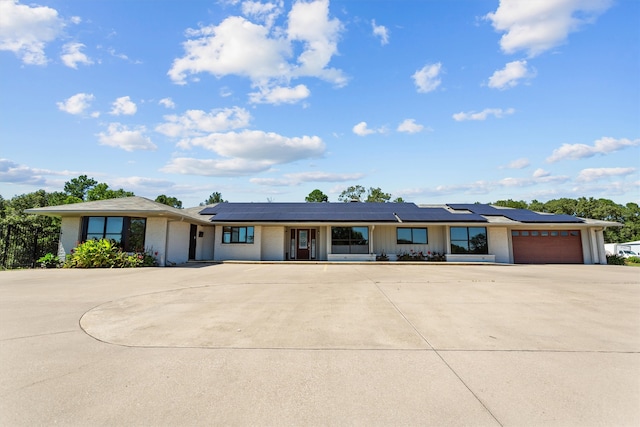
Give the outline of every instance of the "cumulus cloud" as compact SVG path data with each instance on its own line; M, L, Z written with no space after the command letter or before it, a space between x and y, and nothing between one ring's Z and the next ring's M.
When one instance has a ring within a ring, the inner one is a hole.
M168 74L176 84L186 84L188 76L204 73L209 73L219 78L228 75L237 75L249 78L253 87L259 88L261 93L274 94L275 101L282 102L282 97L277 95L282 82L301 77L316 77L340 86L346 84L346 78L341 70L329 67L330 60L337 52L337 43L343 27L340 21L329 17L329 0L317 0L309 2L295 2L289 12L286 28L271 28L271 24L263 24L252 22L242 16L232 16L224 19L221 23L187 31L188 40L182 44L186 55L174 60ZM281 3L269 5L269 3L245 2L242 9L251 18L280 15ZM302 87L297 87L294 98L284 97L289 100L300 98ZM266 102L271 98L254 94L262 102ZM293 53L301 50L300 54L295 57Z
M159 104L169 109L175 109L176 106L173 100L169 97L165 98L164 98L159 101Z
M523 169L529 166L530 165L530 161L526 158L521 158L514 160L502 168L509 169Z
M515 109L511 108L505 110L498 108L488 108L478 112L473 111L467 112L460 112L453 115L453 119L457 121L466 121L471 120L482 121L486 120L490 116L497 118L502 118L515 112Z
M265 24L266 28L271 28L277 17L283 13L284 5L283 1L263 3L259 1L244 1L242 4L242 13L246 16L254 19Z
M60 110L74 115L78 115L82 114L89 108L91 103L94 99L94 95L85 93L79 93L72 96L62 102L57 102L56 104Z
M551 173L541 168L539 168L534 171L533 176L535 178L543 178L548 177L552 174Z
M565 42L569 34L580 29L583 25L594 22L597 17L611 6L613 0L576 0L542 1L501 0L495 12L488 13L485 18L489 20L496 31L504 33L500 40L500 45L503 52L509 54L521 51L526 51L530 57L536 56Z
M373 19L371 23L373 31L373 35L380 38L381 45L385 45L389 43L389 34L388 30L385 26L381 25L376 25L375 19L374 21Z
M360 173L342 174L319 172L304 172L300 173L285 174L282 178L253 178L249 181L257 185L270 186L293 186L308 182L344 182L357 180L362 178L365 175Z
M640 145L640 139L631 140L626 138L618 139L610 137L604 137L595 141L594 145L578 144L564 144L553 152L546 160L551 163L567 159L579 159L592 157L598 154L604 155L610 153L618 151L625 148L632 147Z
M157 146L152 142L150 138L145 135L147 129L143 126L131 129L119 123L112 123L108 125L107 133L102 132L98 134L100 144L122 149L129 152L143 150L153 151L157 149Z
M162 172L179 174L205 176L214 176L218 177L233 176L242 176L262 172L271 168L272 164L267 161L258 161L243 159L202 159L194 158L180 157L170 160L161 170Z
M353 133L354 133L359 136L365 136L376 133L383 133L387 130L383 127L377 129L373 129L369 128L366 122L362 121L354 126L352 129Z
M134 115L137 111L137 107L135 103L131 101L130 96L123 96L125 97L120 97L115 100L112 105L112 109L109 114L116 115Z
M315 136L287 137L276 133L253 130L245 130L238 132L214 133L205 136L192 138L182 147L199 147L214 152L223 157L265 162L271 165L287 163L306 158L319 157L324 153L325 145L320 137Z
M255 104L262 103L272 104L276 105L281 104L294 104L310 96L310 92L306 85L300 84L292 88L290 87L281 87L263 88L258 92L249 93L250 102Z
M442 70L442 63L437 63L433 64L428 64L413 74L412 77L419 93L427 93L433 91L439 87L441 83L440 74Z
M17 0L2 0L0 4L0 50L10 51L16 54L24 64L35 65L44 65L48 62L45 52L46 45L56 39L62 34L64 23L55 9L44 6L30 6L19 4Z
M250 113L245 109L238 107L217 109L212 110L208 113L202 110L189 110L181 115L170 115L164 116L165 123L159 125L154 129L158 132L171 137L177 137L186 138L198 136L203 136L210 133L242 128L246 127L250 124L251 117Z
M588 168L581 170L577 178L578 181L587 182L610 178L613 177L625 176L633 174L638 170L632 167L618 167L616 168Z
M408 133L412 134L422 132L420 131L424 130L424 126L415 122L415 119L405 119L403 122L398 125L397 130L399 132Z
M488 84L489 87L502 90L514 87L523 79L534 77L535 73L527 68L527 61L522 60L520 61L514 61L506 64L502 70L496 70L489 79Z
M63 52L61 56L62 61L66 66L74 69L78 69L78 64L89 65L93 64L93 61L85 54L81 51L85 46L84 44L75 42L73 43L68 43L63 46Z
M44 171L28 167L24 165L21 165L7 159L0 158L0 182L19 184L40 185L44 185L46 180L44 179L42 175Z

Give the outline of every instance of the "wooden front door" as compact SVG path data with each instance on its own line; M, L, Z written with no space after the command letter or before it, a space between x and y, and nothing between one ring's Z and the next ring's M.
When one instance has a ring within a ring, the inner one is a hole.
M316 258L316 229L296 229L292 231L292 254L294 255L294 259L301 260L308 260Z

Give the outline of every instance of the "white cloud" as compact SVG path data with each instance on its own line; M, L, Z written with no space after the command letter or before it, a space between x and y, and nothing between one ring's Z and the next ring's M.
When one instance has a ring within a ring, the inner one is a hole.
M488 84L489 87L502 90L517 86L520 80L528 78L534 77L535 73L527 68L527 61L523 60L519 61L514 61L506 64L502 70L496 70L489 79Z
M48 62L44 50L46 44L56 39L62 34L64 23L56 10L45 6L30 6L19 4L17 0L1 0L0 5L0 50L10 51L15 53L23 63L33 65L44 65Z
M153 143L149 137L145 136L146 128L142 126L132 129L119 123L111 123L108 127L107 133L99 133L98 135L100 144L122 149L126 151L131 151L146 150L153 151L157 149L157 146Z
M604 137L595 141L594 145L590 146L585 144L564 144L559 148L553 151L553 153L546 159L550 164L561 160L570 159L579 159L591 157L597 154L608 154L629 147L640 146L640 139L631 140L626 138L618 139L610 137Z
M534 171L533 176L535 178L543 178L548 177L552 174L551 173L541 168L539 168Z
M271 165L287 163L307 158L319 157L324 153L325 145L319 136L286 137L275 133L255 130L245 130L240 132L213 133L205 136L192 138L182 147L200 147L214 152L223 157L234 158L263 162Z
M371 20L373 21L371 22L374 36L380 37L380 41L382 45L385 45L389 43L389 34L388 30L385 26L381 25L377 26L375 20Z
M257 1L244 1L242 4L242 12L245 16L254 18L258 21L263 22L268 28L272 27L276 18L283 13L283 9L284 5L282 1L275 3L270 2L264 3Z
M110 114L115 115L133 115L137 112L137 107L135 103L131 101L130 96L123 96L125 97L120 97L115 100L112 105L113 107Z
M435 90L441 83L440 74L442 70L442 63L437 63L433 64L428 64L413 74L412 77L419 93L427 93Z
M527 51L529 56L533 57L553 48L566 40L569 33L577 31L585 24L592 22L612 4L612 0L547 0L533 1L511 0L501 0L496 12L488 13L485 18L490 20L495 30L504 33L500 40L500 45L503 52L509 54L519 51Z
M266 88L262 89L258 92L249 93L250 103L264 103L277 105L280 104L294 104L310 96L310 92L306 85L300 84L294 87L280 87Z
M282 178L253 178L249 181L257 185L270 186L292 186L299 185L306 182L343 182L361 179L365 175L360 173L350 174L341 174L321 172L304 172L300 173L285 174Z
M174 101L169 97L165 98L164 98L159 101L159 104L169 109L175 109L176 106Z
M401 122L397 128L398 133L399 132L410 133L412 134L421 132L424 128L424 126L420 124L417 124L414 119L405 119L402 123Z
M514 160L504 167L504 168L509 169L523 169L529 166L530 165L530 161L526 158L521 158Z
M209 113L201 110L188 110L182 115L170 115L164 116L165 122L154 129L158 132L171 137L180 137L185 138L197 136L203 136L209 133L229 130L243 128L249 125L251 118L250 112L237 106L232 108L218 109L211 110Z
M256 24L243 17L235 16L228 17L219 24L188 30L186 35L191 38L182 44L186 55L175 59L168 74L175 83L185 84L188 76L203 73L209 73L217 77L229 75L237 75L249 78L253 86L265 91L298 77L318 77L339 86L346 84L346 78L340 70L328 67L330 60L337 52L337 43L343 27L339 20L329 18L329 0L317 0L309 2L295 2L288 14L287 28L273 28L269 25ZM266 9L276 11L281 7L279 2L271 8L254 2L242 3L246 14L253 17L262 16ZM295 58L294 52L298 52L300 43L303 51Z
M94 100L94 95L85 93L79 93L70 97L63 102L57 102L56 104L60 110L72 114L77 115L82 114L90 107L90 103Z
M457 121L465 121L469 120L484 121L490 116L498 118L502 118L515 112L515 109L511 108L505 110L497 108L487 108L480 112L471 111L469 112L460 112L453 115L453 119Z
M635 173L638 169L631 167L618 167L616 168L589 168L581 170L577 178L577 181L588 182L614 177L630 175Z
M0 158L0 182L19 184L40 185L44 185L46 181L42 175L44 171L28 167L24 165L20 165L7 159Z
M84 44L75 42L73 43L68 43L63 46L63 53L61 56L62 61L66 66L74 69L78 69L78 64L90 65L94 63L88 56L80 50L86 46Z
M271 168L272 164L266 161L258 161L234 158L235 159L202 159L181 157L173 159L164 166L161 171L167 173L173 173L190 175L209 176L241 176L248 175L265 171Z
M354 133L359 136L365 136L376 133L382 133L386 132L385 126L377 129L372 129L368 128L368 126L366 122L362 121L354 126L352 129L353 133Z

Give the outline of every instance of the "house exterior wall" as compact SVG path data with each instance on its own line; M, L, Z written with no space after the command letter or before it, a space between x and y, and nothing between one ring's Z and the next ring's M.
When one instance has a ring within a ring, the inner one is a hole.
M158 252L157 260L160 266L166 266L167 253L166 255L167 245L167 218L155 217L157 218L146 218L145 243L145 249L154 252Z
M511 234L507 227L487 227L488 253L495 256L495 262L500 263L512 263L513 261L511 241Z
M266 261L280 261L285 260L285 253L286 231L284 226L263 226L261 229L261 260Z
M81 237L81 217L63 217L61 221L60 242L58 250L58 255L61 260L64 260L68 254L70 254L72 249L76 247Z
M222 238L223 234L222 232L223 226L217 225L215 227L215 235L214 258L215 261L235 260L261 261L262 235L262 226L254 226L254 244L240 243L232 243L222 244Z
M201 261L206 261L214 259L214 249L215 227L211 226L206 226L198 225L197 229L196 248L196 260ZM200 237L200 233L204 234Z
M166 261L169 265L186 263L188 261L190 236L190 223L181 221L169 221L167 229L167 238L169 243L167 247Z
M417 224L404 224L400 226L396 225L389 226L383 225L376 225L372 233L373 239L373 252L378 255L384 252L388 255L390 260L396 260L398 254L400 253L413 251L418 252L423 252L424 254L438 252L443 253L447 252L446 247L445 235L446 227L442 226L429 226ZM427 244L397 244L397 228L427 228Z

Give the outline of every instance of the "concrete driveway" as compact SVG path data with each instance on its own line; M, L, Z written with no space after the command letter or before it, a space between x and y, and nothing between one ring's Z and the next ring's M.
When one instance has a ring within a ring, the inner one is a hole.
M616 266L584 266L309 264L202 264L185 267L112 270L40 270L0 272L0 425L119 425L138 426L243 425L274 426L326 425L631 426L640 425L640 269Z

